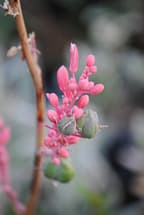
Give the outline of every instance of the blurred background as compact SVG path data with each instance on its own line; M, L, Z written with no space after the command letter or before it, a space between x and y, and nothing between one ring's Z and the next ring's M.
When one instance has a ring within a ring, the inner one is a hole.
M41 53L39 61L43 71L43 80L45 92L56 92L61 96L56 83L56 71L61 64L69 65L69 48L70 42L75 42L78 46L80 59L79 72L83 69L86 57L90 52L96 56L96 64L98 68L98 72L93 79L96 82L102 82L105 86L105 91L100 95L91 98L91 102L90 106L98 112L100 124L106 124L110 126L98 133L96 137L91 140L84 140L71 148L72 162L76 170L76 175L73 181L66 185L60 184L56 184L42 176L42 186L39 202L37 206L37 215L89 215L140 215L144 214L143 198L144 198L144 101L143 97L144 93L144 0L138 0L40 0L23 0L22 3L24 15L29 34L33 31L36 33L37 44ZM19 42L15 25L15 21L12 17L4 15L3 10L0 13L0 114L10 126L12 130L12 138L8 147L11 157L11 176L13 185L18 192L22 201L25 201L28 193L31 177L35 138L35 97L32 82L26 64L21 60L20 55L8 59L6 56L7 49L14 45L19 45ZM4 194L0 193L0 215L15 215L7 199Z

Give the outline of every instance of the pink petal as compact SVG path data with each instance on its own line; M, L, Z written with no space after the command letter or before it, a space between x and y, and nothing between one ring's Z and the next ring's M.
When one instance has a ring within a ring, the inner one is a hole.
M94 87L94 83L95 82L91 81L89 83L89 89L93 88Z
M48 110L47 113L48 118L51 122L56 123L58 119L58 115L56 111L52 110Z
M91 87L90 94L92 95L96 95L102 93L102 92L104 89L104 85L102 84L96 84L92 89Z
M96 73L97 69L97 67L96 66L92 66L89 68L91 73Z
M86 60L86 65L89 67L93 66L95 62L95 56L91 54L90 56L89 54Z
M62 66L58 69L57 74L57 79L60 90L64 92L67 90L67 86L69 78L68 72L65 66Z
M75 79L76 78L71 78L69 81L69 90L73 90L72 91L77 89L77 83Z
M78 102L78 106L79 108L83 108L87 106L89 102L89 96L88 95L85 95L81 96L81 97Z
M58 96L54 93L47 93L46 95L49 100L50 104L54 107L57 107L59 104Z
M52 161L55 165L59 165L60 163L60 159L59 158L55 156L56 157L53 157Z
M68 144L73 144L77 143L80 139L80 137L70 135L66 137Z
M8 127L4 127L0 133L0 144L7 144L9 140L11 135L10 128Z
M63 147L58 151L59 156L64 158L68 158L69 156L68 150Z
M4 125L4 123L1 117L0 120L0 127L1 129Z
M71 42L70 51L70 68L69 68L71 73L74 74L78 69L78 49L76 45L72 43Z
M85 91L89 90L89 83L88 79L81 79L79 82L78 87L79 85L80 90L85 90Z
M48 136L51 138L55 137L57 134L57 133L54 129L50 129L48 133Z
M51 144L52 140L50 137L45 137L44 141L44 145L49 146Z
M83 109L76 106L74 106L73 111L74 111L74 115L75 119L79 119L83 114Z

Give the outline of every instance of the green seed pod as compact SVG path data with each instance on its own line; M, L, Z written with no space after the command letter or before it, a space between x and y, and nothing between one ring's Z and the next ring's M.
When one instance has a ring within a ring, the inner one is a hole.
M51 179L56 180L62 183L67 183L71 181L75 174L74 168L73 167L68 161L64 160L62 160L60 165L56 165L49 160L48 160L46 164L45 165L44 170L44 174L47 178Z
M60 132L66 135L70 135L74 133L76 128L76 122L74 118L75 117L64 117L63 119L58 122L58 128Z
M87 138L91 138L95 136L98 128L98 118L96 112L92 111L93 110L89 110L85 112L81 118L77 120L77 127L79 130L82 136L82 137Z

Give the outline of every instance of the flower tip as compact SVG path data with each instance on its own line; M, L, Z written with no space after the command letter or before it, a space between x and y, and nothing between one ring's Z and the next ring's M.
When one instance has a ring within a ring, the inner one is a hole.
M1 117L0 119L0 128L3 127L4 123Z
M101 84L96 84L90 91L90 92L92 95L96 95L102 93L104 89L104 85L100 83Z
M63 158L68 158L69 156L68 150L64 148L61 148L59 151L59 156Z
M46 93L46 96L49 100L49 97L50 93Z
M98 84L99 86L100 93L103 92L104 88L105 88L103 84Z
M70 47L70 51L74 51L75 48L77 48L76 44L71 42Z
M50 121L54 123L56 123L58 119L58 115L56 111L52 110L48 110L47 112L47 116Z
M50 103L53 107L57 107L59 104L58 96L54 93L46 93L46 95Z
M71 43L70 48L70 68L69 68L71 73L74 74L76 71L77 73L78 67L78 49L76 45L77 44Z
M52 160L53 164L58 165L60 165L61 162L59 158L58 157L54 157Z
M76 106L74 106L73 111L74 111L74 115L75 119L79 119L83 114L83 109Z
M95 62L95 56L91 54L89 56L88 54L86 61L86 65L89 67L93 66Z
M57 74L57 80L60 90L64 92L65 90L66 92L67 86L67 85L69 78L68 72L65 66L63 65L58 69Z
M89 102L89 96L88 95L85 95L81 96L81 97L78 102L78 106L79 108L83 108L87 106Z

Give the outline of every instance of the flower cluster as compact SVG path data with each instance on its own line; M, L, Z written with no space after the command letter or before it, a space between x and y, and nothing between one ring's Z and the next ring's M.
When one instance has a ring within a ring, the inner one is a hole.
M23 214L24 210L24 206L19 201L16 193L14 189L12 188L9 175L9 154L7 150L6 146L9 140L11 135L10 132L10 128L4 125L4 123L2 119L0 117L0 175L1 191L3 191L6 193L13 205L18 214Z
M88 94L92 95L96 95L101 93L104 89L104 85L100 83L95 85L94 82L89 80L89 76L96 73L97 69L95 65L95 57L92 55L88 55L85 67L78 81L76 79L75 74L78 69L78 49L75 44L71 44L70 49L70 64L69 68L70 74L65 66L60 67L57 72L57 79L58 85L60 89L63 93L62 100L62 104L60 104L58 97L55 93L47 93L46 95L50 103L53 108L47 111L47 116L52 124L51 126L46 125L49 129L48 134L45 139L41 152L51 157L53 163L58 164L60 163L61 158L68 158L69 154L67 146L77 143L82 136L78 127L77 126L76 122L82 117L84 113L84 109L89 103L89 98Z

